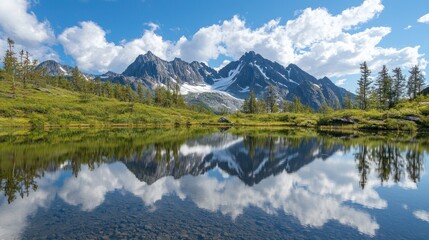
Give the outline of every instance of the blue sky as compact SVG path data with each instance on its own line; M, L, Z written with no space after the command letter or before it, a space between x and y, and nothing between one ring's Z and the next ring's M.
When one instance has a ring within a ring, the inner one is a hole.
M269 59L285 65L293 62L317 77L328 76L349 90L354 91L359 63L365 60L376 73L383 63L392 68L398 66L407 68L416 63L426 70L426 60L429 55L429 16L424 17L429 11L429 3L421 0L351 0L347 1L331 0L303 0L295 1L273 0L260 1L248 0L186 0L178 1L156 0L60 0L0 0L0 50L4 51L6 37L13 37L17 43L17 48L24 48L29 50L35 58L42 60L52 58L65 64L77 65L84 71L95 73L111 70L121 72L138 55L150 50L162 58L170 60L177 56L188 61L194 60L207 62L211 67L218 67L227 61L237 59L246 51L254 50Z

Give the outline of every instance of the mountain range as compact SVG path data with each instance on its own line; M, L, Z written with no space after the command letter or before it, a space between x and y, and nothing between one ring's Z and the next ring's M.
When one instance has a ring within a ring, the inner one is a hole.
M171 61L166 61L156 56L150 51L143 55L139 55L121 74L110 72L100 75L83 74L87 80L100 80L123 84L130 84L135 88L139 83L152 90L157 87L179 85L185 100L188 104L202 105L216 112L225 111L233 112L240 109L244 99L249 96L250 92L254 91L257 98L263 98L269 85L273 86L279 101L292 101L297 97L305 104L316 110L325 105L341 108L343 100L347 95L355 96L346 90L337 86L328 78L317 79L294 64L290 64L286 67L271 61L252 51L244 54L239 60L231 62L218 71L200 62L195 61L190 63L177 58ZM45 68L50 76L70 75L72 67L50 60L41 63L38 67Z
M187 175L197 176L202 175L216 168L220 169L230 176L236 176L248 186L254 185L269 177L274 176L283 172L294 173L317 159L326 159L344 148L339 144L328 144L324 141L316 138L310 138L305 141L275 137L265 138L242 137L219 133L190 140L180 146L162 148L160 144L151 145L139 154L134 154L128 158L121 159L130 171L140 180L150 185L163 178L169 176L178 179Z

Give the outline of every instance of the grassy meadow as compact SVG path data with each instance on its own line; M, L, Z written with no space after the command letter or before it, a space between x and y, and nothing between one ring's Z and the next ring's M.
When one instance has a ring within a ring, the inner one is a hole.
M12 91L10 82L0 81L0 128L17 127L42 128L51 127L127 127L180 126L223 125L231 125L218 123L219 115L195 111L184 108L166 108L134 102L123 102L116 99L101 97L90 94L84 94L55 87L48 85L42 88L37 88L31 85L24 88L18 84L14 95ZM374 110L366 111L354 109L347 109L318 113L276 113L246 114L238 112L224 116L236 126L278 126L305 127L327 129L354 129L422 131L429 128L429 98L420 97L414 101L403 101L394 108L384 111Z

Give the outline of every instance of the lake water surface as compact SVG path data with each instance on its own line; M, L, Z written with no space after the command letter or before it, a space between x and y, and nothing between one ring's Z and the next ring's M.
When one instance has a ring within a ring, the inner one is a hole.
M0 135L0 239L271 239L429 239L429 178L426 171L428 167L429 136L424 134L384 133L337 133L298 129L281 130L259 129L190 129L55 130L43 132L10 131Z

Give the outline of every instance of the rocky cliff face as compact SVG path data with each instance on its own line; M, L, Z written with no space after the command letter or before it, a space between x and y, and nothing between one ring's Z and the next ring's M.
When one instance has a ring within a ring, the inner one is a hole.
M178 58L175 59L169 62L162 60L149 51L147 54L138 56L134 62L130 65L127 68L122 74L123 76L141 79L151 86L164 85L184 84L185 83L192 85L201 85L211 81L211 79L217 77L217 72L204 64L196 62L188 63Z
M338 87L326 77L319 80L304 71L294 64L290 64L286 68L275 62L272 62L253 52L247 53L237 61L232 62L219 71L221 79L216 79L214 85L216 89L225 91L239 98L244 98L248 96L250 91L254 91L257 97L263 97L266 90L269 85L273 85L280 101L293 101L295 97L299 98L303 104L307 104L314 109L319 109L322 105L326 105L334 107L341 107L343 98L348 94L353 95L342 88Z

